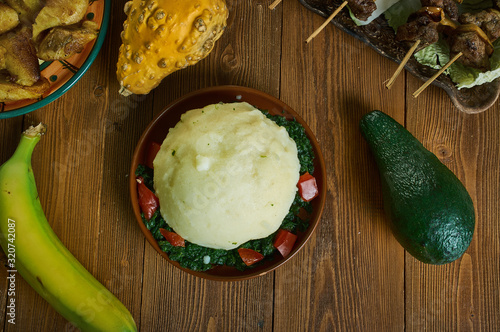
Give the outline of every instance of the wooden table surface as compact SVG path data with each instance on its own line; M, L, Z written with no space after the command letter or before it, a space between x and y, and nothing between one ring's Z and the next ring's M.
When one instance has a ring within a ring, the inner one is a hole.
M285 0L274 10L268 10L269 0L228 0L230 14L227 28L211 54L198 64L168 76L157 89L145 97L121 97L115 73L124 13L124 0L112 2L111 20L103 48L87 73L62 97L48 105L27 115L0 121L0 162L7 160L14 151L22 130L41 121L47 124L48 131L34 152L33 167L41 200L49 222L62 241L90 272L121 300L130 311L141 331L457 331L498 331L500 327L500 108L498 104L482 113L471 115L458 112L442 89L431 86L416 99L410 95L423 83L405 72L389 91L383 85L398 65L381 56L364 44L330 25L308 45L304 41L325 19L305 9L297 0ZM128 190L128 175L132 154L139 137L150 121L169 103L189 92L205 87L229 84L252 87L279 98L299 113L307 122L319 140L327 167L327 201L321 222L312 238L299 254L275 272L247 281L225 283L200 279L179 271L162 258L145 239L134 218ZM382 110L401 123L458 176L470 193L476 209L476 228L472 243L464 256L452 263L440 266L422 264L403 250L390 231L384 214L378 170L358 129L358 122L362 115L374 109ZM3 266L0 270L0 307L1 327L6 331L69 331L75 330L18 276L16 283L16 326L5 321L7 297L7 270Z

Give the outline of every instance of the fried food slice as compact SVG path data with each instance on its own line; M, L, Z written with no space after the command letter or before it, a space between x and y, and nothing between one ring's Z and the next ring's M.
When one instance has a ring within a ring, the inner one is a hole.
M98 24L91 21L86 21L81 25L74 25L62 27L53 27L50 31L37 46L37 52L38 58L48 61L67 59L76 53L81 52L86 44L97 37L98 31Z
M32 23L35 17L45 4L46 0L4 0L5 3L15 10L16 10L20 17L20 19L26 23Z
M31 86L24 86L11 82L9 75L0 75L0 102L8 102L21 100L28 99L35 99L39 98L49 89L50 85L49 81L46 78L42 77L34 84Z
M349 7L355 17L359 19L359 20L366 21L372 14L377 8L377 6L375 0L348 0Z
M45 5L36 17L33 26L33 39L36 41L40 33L45 30L58 26L72 25L82 21L89 5L88 0L47 0Z
M7 5L1 2L0 3L0 34L2 34L16 27L19 23L19 18L17 13L14 9Z
M5 68L5 60L6 50L2 47L0 47L0 70L6 69Z
M10 76L9 80L15 83L25 86L31 86L40 79L40 73L39 64L35 48L31 40L31 28L25 26L21 26L10 32L2 35L0 35L0 62L1 66L0 69L6 69Z

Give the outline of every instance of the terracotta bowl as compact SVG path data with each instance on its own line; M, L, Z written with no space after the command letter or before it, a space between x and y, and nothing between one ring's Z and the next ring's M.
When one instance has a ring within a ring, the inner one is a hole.
M130 171L130 192L133 209L139 226L146 238L159 254L176 267L186 272L196 276L212 280L229 281L244 280L263 275L277 268L293 257L308 241L318 224L322 214L326 196L326 174L324 160L318 143L309 127L291 108L279 100L267 94L250 88L237 86L219 86L199 90L186 95L167 106L148 126L140 138L135 150ZM143 223L138 202L137 188L135 178L135 172L138 165L144 163L149 145L153 141L162 143L167 134L166 128L174 127L179 120L182 114L189 110L221 102L239 102L244 101L260 109L269 111L273 115L280 114L290 119L294 118L305 128L306 133L312 144L315 155L314 163L315 169L314 174L321 194L312 201L313 212L310 217L310 223L308 229L302 233L298 233L298 238L292 251L285 259L278 253L271 259L258 266L241 272L235 268L226 266L217 266L207 271L202 272L194 271L181 267L177 262L171 261L166 253L162 251L150 232Z

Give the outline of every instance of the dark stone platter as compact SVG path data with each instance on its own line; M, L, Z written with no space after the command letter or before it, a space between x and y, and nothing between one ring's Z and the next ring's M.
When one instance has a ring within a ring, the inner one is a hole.
M380 54L400 64L407 51L400 44L395 41L395 35L394 31L388 24L382 15L367 25L363 26L357 26L350 17L348 9L344 9L330 22L336 27L360 40L370 46ZM432 83L446 91L454 105L461 111L467 113L479 113L484 111L491 107L497 100L500 92L500 80L497 79L493 82L470 88L463 88L458 90L448 76L442 74ZM299 0L300 3L308 9L326 18L338 7L342 4L343 0ZM421 80L426 81L433 76L436 70L420 64L412 57L405 67L406 70Z

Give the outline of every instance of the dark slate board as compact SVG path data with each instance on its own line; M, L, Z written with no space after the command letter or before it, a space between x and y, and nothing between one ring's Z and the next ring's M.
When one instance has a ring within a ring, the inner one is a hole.
M400 44L395 41L395 34L393 29L388 25L386 20L381 16L376 19L369 24L364 26L357 26L350 17L349 13L347 9L343 9L331 22L337 28L355 37L370 46L380 54L400 64L407 51ZM460 111L467 113L479 113L484 111L491 107L497 100L500 92L500 80L496 79L495 81L471 88L465 88L458 90L448 76L442 74L432 84L445 90L453 103ZM300 3L308 9L326 18L344 1L340 0L299 0ZM405 67L408 72L425 82L435 74L436 70L420 64L412 57Z

